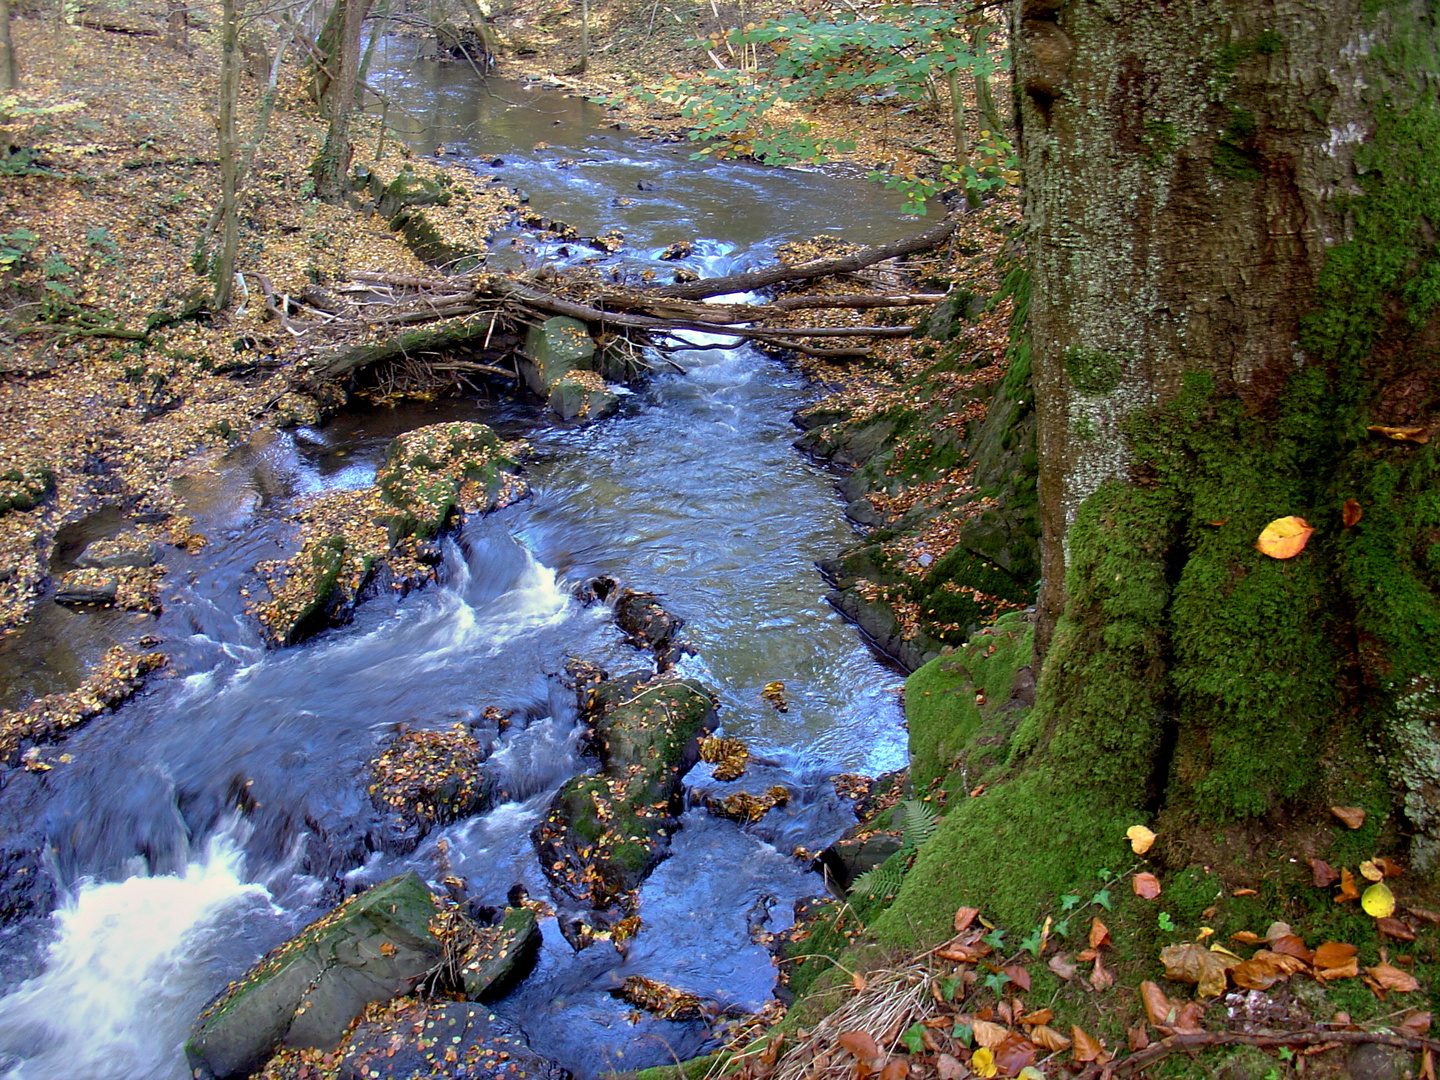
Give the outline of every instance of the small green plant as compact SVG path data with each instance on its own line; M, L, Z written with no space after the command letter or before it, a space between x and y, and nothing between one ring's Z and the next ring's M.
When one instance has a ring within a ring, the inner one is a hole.
M916 1022L907 1029L900 1039L912 1054L920 1054L925 1051L924 1036L925 1027L922 1023Z
M98 252L103 262L113 264L120 261L120 252L114 239L106 227L101 226L88 230L85 238L88 247L92 250Z
M1176 928L1172 918L1168 912L1161 911L1158 916L1157 923L1159 929L1166 932L1174 932Z
M23 227L0 236L0 272L16 270L35 249L39 242L39 236L32 231Z
M1098 891L1092 897L1090 903L1104 907L1108 911L1112 911L1113 907L1111 891L1107 888Z

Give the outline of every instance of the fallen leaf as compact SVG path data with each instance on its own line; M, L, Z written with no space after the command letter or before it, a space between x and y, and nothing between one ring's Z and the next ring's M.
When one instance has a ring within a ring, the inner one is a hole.
M1341 875L1340 888L1334 899L1338 903L1348 902L1359 898L1360 894L1353 875L1348 868L1341 868Z
M1153 874L1148 872L1136 873L1132 879L1132 888L1135 894L1144 899L1153 900L1161 896L1161 887L1157 877Z
M1001 1044L1009 1034L1008 1030L1002 1025L988 1021L977 1019L972 1022L971 1026L974 1039L977 1044L982 1047L993 1049Z
M1269 939L1270 947L1274 952L1294 957L1308 964L1313 961L1314 951L1306 947L1302 939L1293 934L1286 934Z
M1098 949L1111 944L1111 938L1108 930L1098 917L1094 917L1089 931L1088 942L1091 948Z
M1021 1017L1018 1023L1028 1026L1035 1026L1048 1024L1053 1018L1053 1011L1047 1007Z
M1316 980L1323 982L1341 978L1358 977L1357 947L1345 943L1327 942L1316 949L1313 962Z
M1384 873L1384 877L1396 877L1401 875L1405 872L1404 868L1386 856L1379 856L1373 861L1380 866Z
M1155 842L1156 835L1153 831L1142 825L1130 826L1125 835L1130 842L1133 852L1138 855L1142 855L1148 852Z
M865 1032L856 1030L842 1032L838 1039L839 1045L859 1060L866 1062L871 1062L880 1057L881 1053L878 1046L872 1036Z
M1397 918L1391 917L1379 917L1376 922L1377 928L1380 933L1402 941L1412 942L1416 940L1416 933L1408 924Z
M1436 1080L1436 1074L1433 1051L1428 1047L1422 1053L1421 1068L1420 1072L1421 1080Z
M1257 944L1265 939L1254 933L1249 931L1239 931L1231 935L1231 940L1244 944Z
M1251 959L1242 962L1231 969L1230 975L1236 986L1244 989L1263 990L1295 973L1305 971L1307 967L1305 962L1296 957L1261 948Z
M1366 816L1366 812L1363 808L1332 806L1329 810L1350 829L1359 829L1364 823Z
M1393 893L1382 881L1378 881L1366 889L1361 898L1361 907L1368 914L1375 918L1387 917L1393 915L1396 905Z
M1366 972L1381 988L1398 992L1411 992L1418 991L1420 987L1418 981L1411 975L1398 969L1386 962L1382 962L1379 966L1365 968Z
M1031 980L1028 970L1019 964L1006 966L1003 970L1008 979L1023 991L1028 992L1031 988Z
M1361 876L1367 880L1373 882L1377 882L1382 880L1386 876L1383 867L1379 864L1377 860L1366 860L1361 863L1359 868Z
M1288 923L1276 920L1272 922L1268 928L1265 937L1269 941L1274 941L1279 938L1289 936L1293 936L1294 932Z
M1104 968L1101 955L1097 952L1094 960L1094 964L1089 980L1093 989L1098 990L1106 989L1115 983L1114 977L1108 970Z
M983 1048L976 1051L972 1056L970 1062L971 1069L978 1075L987 1080L996 1076L998 1072L993 1053L989 1048Z
M1244 887L1233 890L1231 895L1235 897L1246 897L1258 895L1258 891L1252 888Z
M1151 1024L1162 1028L1171 1024L1178 1011L1178 1006L1153 982L1147 980L1141 983L1140 991L1147 1018Z
M1401 1032L1412 1037L1423 1037L1427 1035L1430 1029L1432 1021L1432 1014L1428 1011L1415 1011L1406 1015L1398 1026Z
M1344 528L1351 528L1361 520L1363 512L1359 502L1353 499L1347 499L1343 505L1342 519Z
M852 974L851 978L852 984L857 992L863 993L867 987L867 982L862 974L857 972Z
M1072 1040L1047 1025L1039 1025L1030 1032L1030 1039L1043 1048L1051 1052L1063 1052L1071 1046Z
M1371 425L1365 430L1383 435L1391 440L1413 442L1422 445L1429 442L1429 435L1428 428L1422 426L1410 427L1394 427L1379 425Z
M1078 970L1077 966L1070 960L1069 954L1061 952L1052 956L1047 963L1048 968L1054 973L1063 979L1068 981L1076 977Z
M898 1057L890 1060L879 1073L879 1080L903 1080L909 1073L909 1063L904 1057Z
M1011 1033L1001 1044L993 1049L995 1064L1002 1074L1013 1077L1032 1064L1036 1057L1037 1047L1032 1041L1017 1033Z
M956 912L954 918L954 930L957 934L963 932L979 914L978 909L967 907L961 907Z
M1103 1052L1103 1048L1099 1041L1090 1035L1077 1025L1072 1025L1071 1035L1074 1048L1072 1058L1075 1062L1086 1063L1095 1061Z
M939 1053L936 1060L936 1068L940 1080L962 1080L969 1075L969 1069L957 1059L947 1053Z
M1201 1032L1203 1028L1201 1021L1204 1011L1204 1006L1197 1001L1191 1000L1182 1006L1173 1026L1177 1034L1192 1034Z
M1276 559L1289 559L1303 551L1314 529L1303 519L1293 515L1273 520L1264 528L1255 546L1263 554Z
M1146 1049L1151 1044L1143 1022L1138 1022L1127 1029L1127 1046L1130 1051L1134 1052Z
M1314 885L1319 888L1327 888L1339 881L1340 875L1338 871L1325 861L1311 857L1308 861L1312 871Z
M1440 924L1440 913L1421 907L1411 906L1407 906L1407 911L1412 915L1426 922L1433 924Z
M1197 984L1197 991L1201 997L1214 997L1224 992L1226 987L1226 972L1239 961L1232 956L1211 951L1196 943L1187 943L1162 948L1161 957L1167 977L1177 981Z

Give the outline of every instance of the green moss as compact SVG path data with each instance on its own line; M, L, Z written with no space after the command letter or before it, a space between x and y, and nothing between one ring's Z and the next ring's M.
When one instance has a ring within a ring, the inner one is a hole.
M1102 396L1111 392L1119 385L1122 371L1120 359L1114 355L1101 350L1076 347L1066 350L1063 361L1065 371L1076 390L1088 396Z
M1152 120L1145 122L1140 142L1147 150L1150 163L1156 166L1161 165L1169 155L1173 154L1179 145L1179 136L1177 127L1173 122Z
M32 509L43 501L54 488L54 473L48 466L43 464L34 464L23 467L11 468L0 473L0 515L12 510L21 511Z

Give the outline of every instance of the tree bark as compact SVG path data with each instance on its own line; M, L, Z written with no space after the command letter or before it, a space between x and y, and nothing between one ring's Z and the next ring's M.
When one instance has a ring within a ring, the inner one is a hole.
M331 77L324 83L319 102L329 121L325 141L320 154L311 169L317 196L328 202L339 202L348 191L348 171L354 154L349 134L349 121L356 104L359 86L360 45L364 20L369 11L370 0L337 0L337 13L331 16L337 30L333 46L327 53L322 67Z
M1413 868L1434 868L1440 849L1440 444L1440 121L1433 73L1440 69L1440 26L1426 1L1304 0L1018 0L1013 8L1029 277L1026 340L1038 418L1043 579L1036 624L1038 675L1034 707L1012 739L1007 780L950 810L933 856L921 854L886 926L901 941L912 924L941 935L962 890L1004 880L1004 895L983 894L988 913L1019 926L1078 882L1076 869L1110 865L1128 825L1153 821L1179 862L1209 848L1222 824L1261 838L1283 827L1327 828L1329 804L1366 808L1376 847L1408 852ZM1279 560L1256 549L1266 523L1293 514L1316 528L1301 553Z
M238 249L238 194L240 178L240 157L237 134L236 115L239 91L239 59L238 50L240 17L237 0L224 0L222 7L221 50L218 114L218 144L221 178L220 230L221 249L214 267L214 309L220 311L229 305Z
M19 69L11 35L11 16L9 0L0 0L0 92L14 90L19 86Z

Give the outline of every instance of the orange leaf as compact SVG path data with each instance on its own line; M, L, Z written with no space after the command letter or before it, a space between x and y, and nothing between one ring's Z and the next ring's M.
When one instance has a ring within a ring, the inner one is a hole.
M1431 1027L1432 1015L1430 1011L1415 1011L1406 1015L1399 1025L1400 1032L1413 1037L1423 1037L1427 1035Z
M870 1062L880 1057L880 1050L872 1036L865 1032L856 1030L842 1032L838 1039L839 1045L859 1060L865 1062Z
M1028 992L1031 988L1031 980L1028 970L1020 965L1009 965L1002 970L1008 979L1023 991Z
M1147 980L1142 982L1140 986L1141 995L1147 1018L1150 1023L1158 1027L1170 1025L1179 1009L1155 983Z
M1072 1025L1071 1035L1074 1046L1073 1061L1084 1063L1093 1062L1104 1052L1101 1043L1077 1025Z
M1191 1034L1198 1033L1203 1030L1200 1022L1205 1008L1197 1001L1192 1000L1183 1005L1173 1025L1177 1034Z
M1350 829L1359 829L1364 823L1366 816L1366 812L1363 808L1331 806L1330 811Z
M1270 944L1272 950L1277 953L1294 957L1307 964L1313 961L1314 952L1306 947L1302 939L1293 934L1284 934L1271 939Z
M1246 989L1261 990L1267 989L1276 982L1286 979L1291 975L1306 969L1306 963L1295 957L1261 948L1252 958L1237 965L1229 972L1236 986Z
M1396 877L1401 875L1405 872L1404 868L1386 856L1379 856L1373 862L1377 864L1382 870L1385 877Z
M1369 425L1366 430L1379 434L1396 441L1408 441L1423 445L1429 441L1429 435L1428 428L1422 426L1412 427L1392 427L1380 425Z
M1413 992L1419 990L1419 983L1413 976L1394 967L1387 962L1383 962L1379 965L1365 969L1367 974L1384 989L1400 992Z
M1342 519L1344 528L1351 528L1361 520L1363 513L1361 506L1356 500L1350 499L1345 501L1343 509Z
M909 1074L909 1063L903 1058L897 1057L889 1061L879 1074L879 1080L902 1080Z
M1088 942L1091 948L1098 949L1111 944L1111 937L1108 930L1098 917L1093 917L1089 933Z
M1256 549L1267 556L1277 559L1289 559L1303 551L1314 529L1303 519L1295 516L1289 516L1272 520L1262 532L1256 544Z
M1341 876L1340 889L1335 898L1336 903L1342 903L1358 899L1360 894L1353 875L1348 868L1341 868Z
M1339 978L1358 977L1357 947L1345 943L1327 942L1316 949L1314 957L1315 978L1322 982Z
M1314 885L1319 888L1327 888L1336 883L1340 877L1339 872L1325 861L1311 857L1308 861L1312 871Z
M1023 1025L1030 1026L1047 1025L1053 1018L1053 1011L1047 1007L1021 1017L1019 1023Z
M1421 1070L1420 1075L1422 1080L1436 1080L1436 1074L1433 1051L1427 1047L1422 1054Z
M1041 1025L1034 1028L1030 1034L1032 1040L1041 1047L1051 1052L1062 1052L1072 1046L1072 1040L1047 1025Z
M862 974L857 972L852 974L851 980L856 991L863 993L867 987L867 982Z
M1127 1043L1129 1051L1134 1052L1148 1048L1150 1041L1143 1022L1138 1022L1127 1029Z
M954 918L954 930L957 934L963 932L979 914L978 909L967 907L961 907L956 912Z
M1161 893L1161 887L1157 877L1153 874L1148 872L1142 872L1134 875L1132 879L1132 888L1135 894L1143 899L1152 900L1158 898Z
M972 1032L975 1042L981 1047L993 1050L1001 1044L1010 1033L1004 1026L985 1020L975 1019L971 1025Z
M1108 970L1104 968L1101 955L1097 952L1094 961L1093 969L1090 978L1091 987L1096 990L1103 990L1113 985L1115 981L1114 977Z
M993 1050L995 1064L1005 1076L1015 1077L1035 1060L1037 1047L1032 1041L1017 1033L1011 1033L1002 1043Z
M1201 997L1214 997L1224 993L1226 986L1226 971L1241 961L1232 956L1208 950L1196 943L1189 942L1163 948L1160 955L1167 977L1177 981L1197 984L1197 990Z
M1244 944L1257 944L1265 939L1249 931L1239 931L1231 935L1231 940Z

